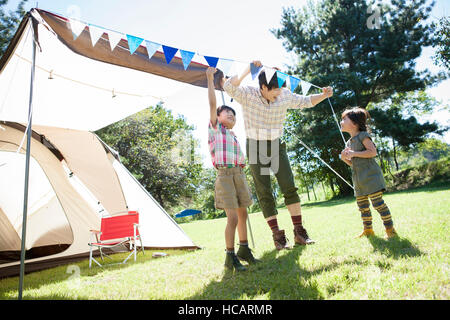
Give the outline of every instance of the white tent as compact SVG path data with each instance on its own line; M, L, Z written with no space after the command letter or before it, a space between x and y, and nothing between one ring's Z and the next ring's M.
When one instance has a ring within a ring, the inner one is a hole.
M176 57L170 64L166 63L163 53L157 51L150 59L145 47L139 46L132 55L127 42L123 37L111 51L112 33L103 32L94 47L91 40L90 26L85 26L75 39L69 19L38 9L33 9L25 17L0 63L0 252L15 251L20 247L22 216L26 141L24 134L32 116L32 133L30 153L27 232L26 249L60 246L64 250L53 255L26 260L27 267L36 263L80 256L88 252L89 229L98 228L100 223L99 212L112 214L127 210L136 210L140 212L141 233L146 247L169 248L177 247L192 248L196 247L177 224L134 178L118 160L107 146L103 144L92 132L124 118L158 102L160 97L172 94L188 83L197 86L206 87L206 81L204 72L207 66L193 62L188 70L184 70L182 61ZM0 273L10 267L17 266L18 262L0 264ZM30 76L33 64L35 68L30 95ZM35 38L38 50L33 60L33 42Z

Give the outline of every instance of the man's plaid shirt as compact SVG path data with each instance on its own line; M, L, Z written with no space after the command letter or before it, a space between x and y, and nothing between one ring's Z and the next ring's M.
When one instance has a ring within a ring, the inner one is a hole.
M233 86L230 78L225 83L223 87L226 92L233 98L242 105L245 128L247 138L258 140L273 140L281 137L283 133L283 126L286 116L287 109L296 109L313 107L310 97L292 93L289 89L283 88L280 94L273 103L269 103L262 95L259 88L247 86Z

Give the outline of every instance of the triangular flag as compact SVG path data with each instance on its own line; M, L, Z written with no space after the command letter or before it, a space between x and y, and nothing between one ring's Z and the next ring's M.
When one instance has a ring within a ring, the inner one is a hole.
M107 31L108 36L109 40L110 48L111 46L111 51L113 51L122 38L123 34L111 31Z
M86 26L87 25L77 20L71 19L69 17L69 25L72 31L73 37L74 40L78 39L77 38L85 28Z
M308 92L312 84L308 82L301 80L302 93L303 95L307 95Z
M229 59L222 59L222 57L219 61L218 65L220 70L225 74L223 75L228 75L230 71L234 61Z
M286 79L288 75L282 72L278 71L276 71L278 83L278 87L281 88L286 80Z
M193 52L182 50L180 48L180 52L183 64L185 70L187 69L192 59L195 54L195 52Z
M271 83L270 82L276 71L275 69L271 68L265 68L265 74L267 83Z
M139 46L143 41L145 39L137 37L130 35L127 34L126 36L128 41L129 51L130 49L130 54L133 54Z
M215 68L217 65L219 58L208 56L204 56L204 57L207 62L209 66Z
M149 58L150 60L152 57L162 44L157 43L147 40L145 40L147 50Z
M262 65L261 67L257 67L252 63L250 63L250 69L252 76L252 80L256 79L255 78L259 73L262 68Z
M300 79L296 78L292 76L289 76L291 87L290 85L291 92L294 92L295 88L296 89L300 82Z
M92 46L96 46L95 45L99 39L103 34L104 33L104 29L91 25L89 25L90 36L91 38Z
M167 64L169 64L175 55L178 50L178 49L173 47L162 45L166 60Z

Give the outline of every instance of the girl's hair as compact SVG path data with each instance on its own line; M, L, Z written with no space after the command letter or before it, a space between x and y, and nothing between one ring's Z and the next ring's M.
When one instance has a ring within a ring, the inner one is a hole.
M367 120L370 119L370 115L366 109L359 107L353 107L353 108L345 110L342 114L342 119L348 116L348 117L354 124L358 126L359 131L370 131L367 126Z

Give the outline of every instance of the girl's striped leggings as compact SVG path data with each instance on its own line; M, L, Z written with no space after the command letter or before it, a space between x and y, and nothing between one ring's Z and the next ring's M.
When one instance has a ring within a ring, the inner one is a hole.
M372 229L372 217L371 212L369 206L369 197L371 202L374 209L377 210L381 217L384 225L386 229L390 229L393 227L393 223L391 215L389 209L385 203L382 197L382 191L380 191L375 193L363 196L356 197L357 204L360 212L361 212L361 217L363 221L364 229Z

